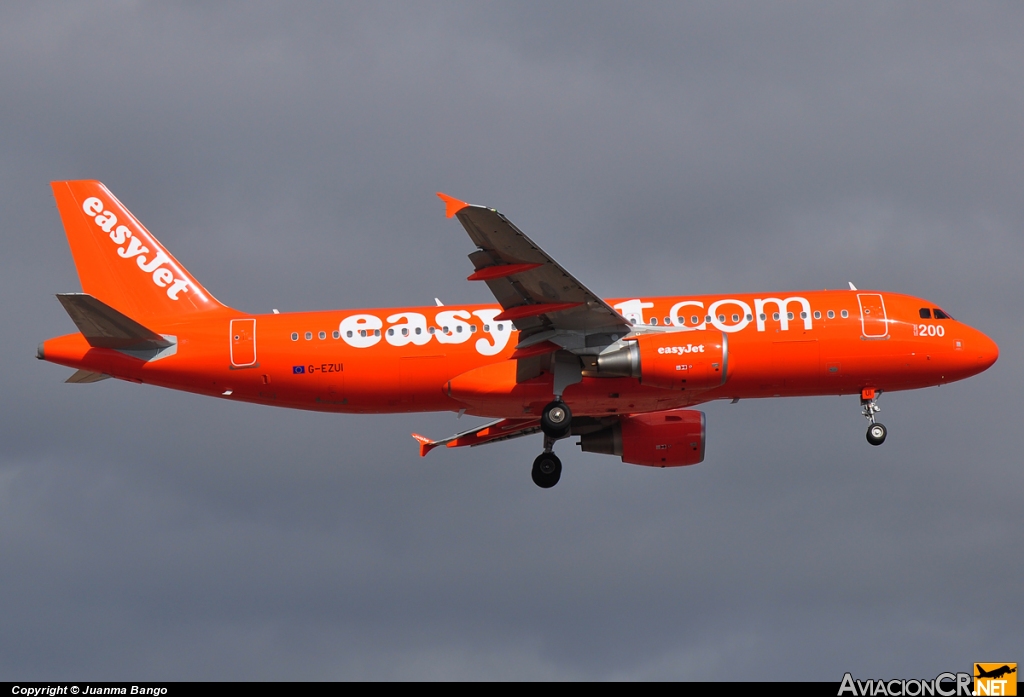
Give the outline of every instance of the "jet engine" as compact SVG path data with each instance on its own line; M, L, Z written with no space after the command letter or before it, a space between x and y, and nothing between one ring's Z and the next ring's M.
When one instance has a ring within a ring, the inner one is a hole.
M591 377L628 377L639 378L641 384L668 389L683 390L707 390L724 384L727 376L728 350L727 335L721 332L704 331L700 332L674 332L643 334L628 341L625 345L598 355L584 357L584 375Z
M671 411L622 416L614 424L598 431L582 435L579 444L583 451L621 456L624 463L658 467L670 467L696 464L703 461L705 449L705 416L703 412L692 410L673 410Z

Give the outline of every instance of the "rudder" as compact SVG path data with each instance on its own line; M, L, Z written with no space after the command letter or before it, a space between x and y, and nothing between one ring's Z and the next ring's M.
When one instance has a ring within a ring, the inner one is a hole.
M101 182L89 180L51 182L52 188L82 286L83 291L132 318L156 317L169 318L177 315L221 309L225 307L211 296Z

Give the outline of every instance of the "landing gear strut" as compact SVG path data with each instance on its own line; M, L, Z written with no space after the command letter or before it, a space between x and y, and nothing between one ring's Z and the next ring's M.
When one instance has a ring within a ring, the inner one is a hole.
M882 424L875 421L875 415L881 411L876 402L877 397L881 395L881 391L873 388L863 389L861 395L862 413L869 422L869 426L866 435L867 440L871 445L876 446L880 445L885 441L887 433L886 427Z

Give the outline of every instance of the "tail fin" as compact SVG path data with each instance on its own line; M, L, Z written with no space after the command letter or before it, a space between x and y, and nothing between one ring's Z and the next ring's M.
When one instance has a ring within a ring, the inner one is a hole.
M219 309L224 307L204 289L101 182L89 180L51 182L52 188L74 259L83 291L124 314L137 319L154 318L171 318L179 315Z

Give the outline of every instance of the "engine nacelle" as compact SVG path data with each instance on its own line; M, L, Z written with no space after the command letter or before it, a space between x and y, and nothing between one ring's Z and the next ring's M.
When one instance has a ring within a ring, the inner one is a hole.
M643 334L628 342L625 346L594 357L587 357L584 375L598 377L638 377L642 384L666 389L687 390L707 390L724 384L727 378L728 342L726 333L713 331L696 332L674 332Z
M579 443L583 451L615 455L619 455L624 463L660 467L686 466L700 463L704 460L706 424L704 413L696 410L673 410L669 411L623 416L614 424L602 430L582 435Z

